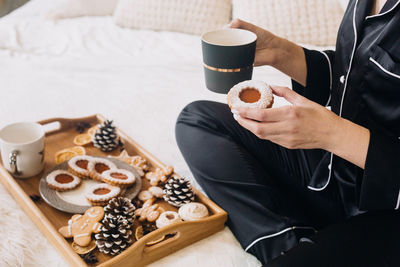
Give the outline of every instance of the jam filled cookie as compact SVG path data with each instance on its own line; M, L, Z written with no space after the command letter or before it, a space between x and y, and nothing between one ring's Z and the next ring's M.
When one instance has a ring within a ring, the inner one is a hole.
M185 221L194 221L199 220L208 216L209 214L207 207L201 203L195 202L190 202L192 203L185 204L179 208L178 212L181 218Z
M116 197L120 194L121 190L119 187L110 185L106 183L101 183L103 184L98 184L91 187L89 190L85 195L86 199L94 206L103 206L107 204L109 200L110 200L115 197Z
M136 178L133 173L127 170L123 169L111 169L106 171L105 171L101 174L103 181L109 184L116 186L125 187L130 186L136 182Z
M49 187L58 191L64 191L71 190L79 186L81 182L81 179L65 170L57 170L52 172L46 177L46 181Z
M163 212L156 221L156 224L157 228L161 228L171 224L173 223L180 222L182 221L178 213L173 211L165 211L167 212Z
M89 176L89 172L88 167L89 163L93 158L89 156L84 156L86 155L82 156L76 156L69 160L68 163L68 168L71 173L81 178L88 178Z
M262 109L269 108L273 105L274 99L270 86L265 83L261 81L249 80L237 84L231 88L227 96L228 105L231 108L241 107L258 108Z
M117 169L116 165L110 161L106 159L100 158L92 158L94 159L90 161L88 165L88 167L90 178L91 178L98 181L103 181L102 178L102 173L105 171L112 169Z

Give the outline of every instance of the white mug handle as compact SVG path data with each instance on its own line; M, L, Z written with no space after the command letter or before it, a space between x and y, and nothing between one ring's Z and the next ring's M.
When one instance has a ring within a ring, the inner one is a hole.
M9 162L11 173L14 175L21 175L21 172L18 171L17 164L17 156L19 153L19 151L18 150L14 150L10 152L9 157Z

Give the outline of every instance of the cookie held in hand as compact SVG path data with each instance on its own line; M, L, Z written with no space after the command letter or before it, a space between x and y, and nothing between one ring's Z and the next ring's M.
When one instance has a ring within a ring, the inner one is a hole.
M227 97L227 101L230 108L246 107L263 109L272 107L274 100L274 98L271 87L264 82L253 80L249 80L237 84L229 90Z

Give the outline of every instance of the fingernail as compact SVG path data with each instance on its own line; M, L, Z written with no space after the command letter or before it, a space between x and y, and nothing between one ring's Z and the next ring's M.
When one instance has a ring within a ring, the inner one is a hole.
M240 117L241 116L237 114L233 114L233 118L237 121Z
M233 109L230 111L234 114L237 114L238 116L239 112L235 109Z

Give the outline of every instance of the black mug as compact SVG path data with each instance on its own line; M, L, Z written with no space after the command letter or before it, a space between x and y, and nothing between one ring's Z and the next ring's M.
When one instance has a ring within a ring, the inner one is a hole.
M249 31L240 29L221 29L203 34L202 39L203 64L204 68L206 87L213 92L226 94L232 87L238 83L252 78L253 68L256 46L257 36L253 33Z

